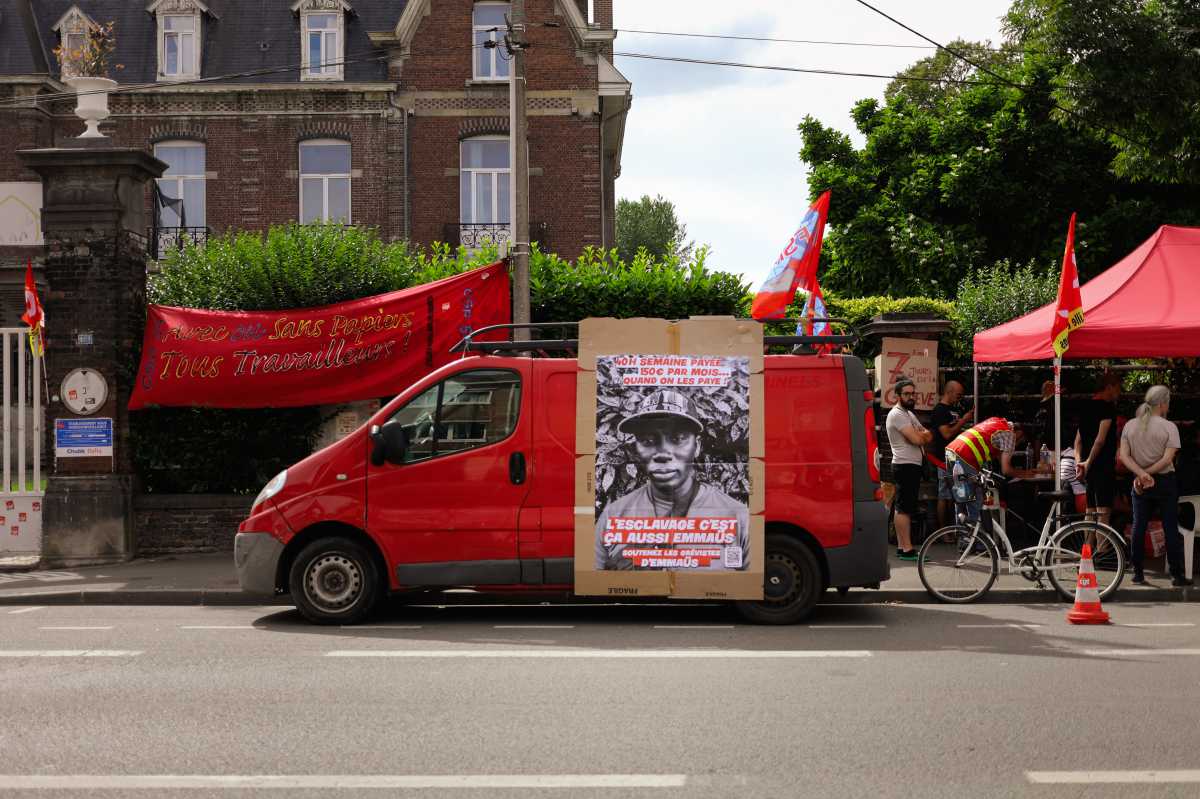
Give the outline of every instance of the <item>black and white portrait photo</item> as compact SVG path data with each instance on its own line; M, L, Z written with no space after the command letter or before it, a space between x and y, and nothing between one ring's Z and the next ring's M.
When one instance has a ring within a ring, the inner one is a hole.
M749 460L750 444L749 359L745 357L684 355L614 355L597 357L595 569L600 570L659 570L724 571L743 570L749 567Z

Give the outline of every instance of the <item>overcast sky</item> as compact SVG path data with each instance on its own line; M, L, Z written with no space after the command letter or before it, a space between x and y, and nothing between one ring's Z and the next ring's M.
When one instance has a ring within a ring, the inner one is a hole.
M617 198L661 194L674 203L691 239L711 245L710 267L744 274L755 286L784 246L809 206L806 169L797 156L801 143L797 127L806 114L849 134L861 145L848 112L859 98L883 95L887 80L801 74L653 61L617 56L616 67L632 82L634 99L626 130ZM891 74L932 53L932 49L858 47L685 38L633 33L629 29L799 39L925 45L922 40L851 0L618 0L614 3L616 51L702 58L759 64ZM955 38L1000 41L1000 17L1010 0L872 0L872 4L943 44Z

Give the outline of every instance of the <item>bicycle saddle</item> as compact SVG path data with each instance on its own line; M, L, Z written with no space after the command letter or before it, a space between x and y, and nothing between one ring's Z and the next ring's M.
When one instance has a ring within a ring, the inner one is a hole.
M1068 489L1064 489L1056 491L1040 491L1035 495L1039 498L1054 501L1067 501L1072 500L1074 495L1072 491Z

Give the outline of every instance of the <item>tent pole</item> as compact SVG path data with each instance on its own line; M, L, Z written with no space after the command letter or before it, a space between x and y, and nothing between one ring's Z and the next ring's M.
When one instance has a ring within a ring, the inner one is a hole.
M973 362L973 419L976 424L980 421L979 412L979 397L980 393L979 378L980 375L978 362Z
M1062 358L1057 356L1054 360L1054 416L1055 438L1054 458L1052 464L1055 481L1055 490L1059 492L1062 488L1061 481L1061 471L1059 467L1061 458L1061 374Z

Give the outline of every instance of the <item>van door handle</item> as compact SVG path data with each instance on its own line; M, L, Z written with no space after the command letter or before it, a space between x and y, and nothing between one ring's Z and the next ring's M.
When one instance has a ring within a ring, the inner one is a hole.
M510 455L509 464L509 473L510 481L515 485L519 485L523 484L526 478L526 460L523 452L514 452Z

